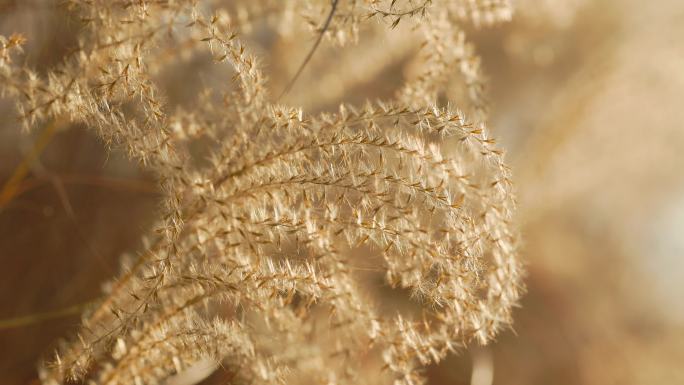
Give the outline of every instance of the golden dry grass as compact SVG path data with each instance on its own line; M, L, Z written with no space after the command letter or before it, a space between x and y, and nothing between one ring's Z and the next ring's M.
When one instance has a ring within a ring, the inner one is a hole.
M0 4L4 67L0 153L0 261L0 375L4 384L38 383L38 364L55 361L54 350L63 336L71 343L60 348L62 365L43 370L43 383L81 374L99 383L147 383L171 376L170 384L207 383L279 380L292 383L331 380L374 383L425 380L432 384L669 384L682 382L684 313L678 300L683 288L682 242L681 112L684 54L678 44L684 9L676 0L647 4L635 1L515 1L511 21L506 2L492 2L491 13L472 12L480 2L453 2L448 16L439 15L444 2L389 2L340 1L326 35L290 91L277 100L309 51L331 7L328 1L263 2L203 2L196 14L181 3L147 2L148 16L136 1L128 7L73 1L58 6L36 0ZM513 325L485 346L507 319L521 287L515 251L499 254L514 265L499 269L509 302L487 302L499 241L494 232L521 236L527 291L513 314ZM505 149L518 200L513 223L507 167L500 162L499 149ZM23 68L32 69L40 80L52 75L44 90L34 88ZM107 115L88 101L105 101L123 116ZM78 35L91 57L76 63ZM479 223L479 214L493 207L500 217ZM119 270L122 254L125 266L141 268L141 275ZM501 314L503 323L483 329L480 320L496 320ZM102 283L118 275L124 279L102 291ZM402 321L427 319L431 330ZM84 310L89 329L80 328L78 314ZM80 329L89 349L71 337ZM385 105L364 106L365 100L386 100ZM140 17L136 23L120 23L128 16ZM143 67L134 68L137 56L145 58ZM203 301L221 291L219 301ZM489 132L500 139L494 148Z

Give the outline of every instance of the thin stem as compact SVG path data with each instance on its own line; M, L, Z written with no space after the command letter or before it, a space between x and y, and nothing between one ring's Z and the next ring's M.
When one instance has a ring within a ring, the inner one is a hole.
M317 49L326 31L328 30L334 15L336 11L339 0L332 0L331 10L330 11L320 33L317 38L314 44L301 64L297 71L284 90L278 98L279 99L289 92L298 78L299 77Z
M52 138L56 132L57 128L60 124L57 120L52 120L46 127L34 143L31 150L23 159L21 163L17 166L9 180L5 184L0 192L0 210L6 206L14 197L17 193L21 184L21 183L28 173L31 166L40 155Z
M0 330L11 329L30 325L54 319L62 318L81 313L84 309L92 304L94 300L48 312L34 314L1 320L0 321Z

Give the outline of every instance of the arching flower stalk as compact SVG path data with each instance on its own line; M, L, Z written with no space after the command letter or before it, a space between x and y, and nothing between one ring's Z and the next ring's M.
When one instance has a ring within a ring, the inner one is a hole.
M404 20L420 20L432 43L422 76L408 82L395 100L368 103L360 107L342 104L337 112L312 114L271 101L259 62L231 27L231 20L244 20L219 11L207 17L209 6L192 1L68 1L68 6L86 22L77 51L44 77L14 64L11 56L22 46L19 37L0 38L0 75L3 93L14 98L27 129L50 118L87 123L106 143L124 148L157 176L165 201L155 234L147 237L147 248L135 258L124 259L121 275L107 286L105 298L83 315L83 326L76 338L63 343L52 361L41 368L41 381L50 385L86 380L95 384L155 384L210 358L232 372L234 382L291 383L304 379L334 383L422 383L421 367L438 361L472 339L485 344L511 322L511 311L521 295L521 268L517 253L517 234L511 222L514 206L510 174L501 152L483 126L469 123L461 112L438 102L439 90L455 64L466 80L476 109L483 107L476 68L456 24L462 18L493 23L510 15L504 2L478 9L483 2L460 2L461 6L446 6L440 1L341 1L331 27L339 39L347 30L356 34L370 20L381 19L394 28ZM211 99L212 89L204 91L197 109L168 113L155 80L165 65L163 52L186 41L235 73L221 101ZM377 283L406 294L416 312L389 310L378 303ZM190 143L200 137L211 138L215 144L208 162L193 163ZM291 12L295 5L264 1L262 12ZM326 2L298 1L297 5L314 9ZM446 52L455 44L459 53Z

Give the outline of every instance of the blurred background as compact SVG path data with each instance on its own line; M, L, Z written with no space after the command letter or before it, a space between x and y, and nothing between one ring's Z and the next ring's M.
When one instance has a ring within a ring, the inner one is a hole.
M560 384L684 384L684 111L684 3L680 0L641 1L633 0L517 0L513 21L493 28L467 27L466 34L481 56L491 104L488 125L504 149L515 176L519 200L518 220L522 229L528 291L515 315L514 329L501 334L497 343L487 347L472 347L426 370L431 384L513 385ZM29 384L36 380L35 363L50 352L55 340L77 329L80 306L97 297L102 282L117 272L119 256L141 248L140 234L147 232L155 219L159 196L152 178L118 151L109 152L86 127L59 124L29 133L22 131L11 102L0 98L0 185L26 170L14 193L0 195L0 377L2 384ZM313 111L332 109L342 100L356 102L375 97L390 97L402 83L412 46L400 45L390 36L364 42L358 46L322 47L285 102ZM28 38L26 62L40 73L61 60L75 43L73 16L49 2L26 0L0 0L0 35L20 31ZM282 88L299 59L279 67L278 56L304 57L305 51L254 33L255 50L262 55L275 91ZM170 105L180 106L196 71L179 71L183 76L160 73ZM365 55L374 43L389 47L383 62L361 74L348 61ZM188 56L174 66L196 68L211 64ZM334 85L317 95L304 85L327 81ZM341 63L335 75L326 61L332 56ZM199 82L211 81L211 72Z

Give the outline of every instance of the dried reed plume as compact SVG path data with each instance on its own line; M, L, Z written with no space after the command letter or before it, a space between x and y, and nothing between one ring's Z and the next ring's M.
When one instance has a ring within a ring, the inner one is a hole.
M156 231L145 237L146 247L136 258L124 257L120 276L107 285L103 299L83 314L81 330L40 368L44 385L84 380L95 384L156 384L209 359L233 373L233 382L276 383L312 382L421 384L421 367L438 361L472 339L485 344L511 322L511 310L522 293L516 234L511 222L514 203L509 171L488 132L443 101L455 72L468 96L462 108L480 122L486 118L486 103L478 59L465 40L459 23L492 24L511 18L508 1L339 1L326 29L322 25L331 3L324 1L251 1L224 9L196 1L67 0L64 5L84 22L76 48L58 65L41 75L18 64L23 36L0 37L0 83L4 96L13 98L27 130L50 121L81 122L92 128L109 145L123 149L156 175L164 198ZM272 101L260 61L238 37L245 25L267 15L280 21L294 12L310 22L313 32L339 43L363 41L365 30L397 28L407 34L418 28L425 36L417 75L407 81L394 100L340 106L338 112L315 115ZM170 110L156 79L183 51L210 52L217 66L230 65L235 78L199 92L194 108ZM361 265L381 274L386 284L409 296L421 309L411 313L382 310L363 276ZM192 156L194 144L211 142L208 161Z

